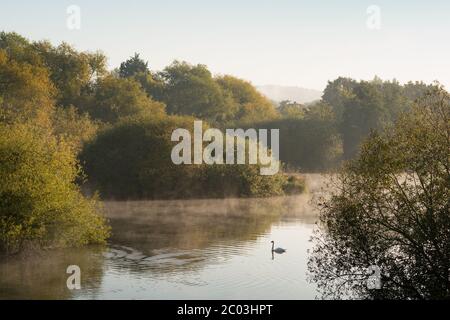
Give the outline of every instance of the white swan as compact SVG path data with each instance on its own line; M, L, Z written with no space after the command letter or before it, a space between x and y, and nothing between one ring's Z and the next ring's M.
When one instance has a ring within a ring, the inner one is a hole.
M271 241L272 245L272 252L274 252L278 254L281 254L286 252L286 250L282 248L278 248L274 249L274 241Z

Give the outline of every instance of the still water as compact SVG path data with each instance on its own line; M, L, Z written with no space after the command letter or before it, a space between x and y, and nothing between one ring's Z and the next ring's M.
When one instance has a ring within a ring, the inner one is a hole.
M42 252L0 259L0 299L252 299L313 299L317 296L315 286L307 281L307 269L308 251L312 245L309 241L317 219L316 213L309 203L315 188L310 186L310 193L299 196L265 199L246 199L118 202L105 202L105 210L112 226L113 234L108 247L93 247ZM81 270L81 290L68 290L66 284L67 277L66 270L69 265L78 265ZM275 245L287 249L287 253L280 255L271 253L271 240L275 240Z

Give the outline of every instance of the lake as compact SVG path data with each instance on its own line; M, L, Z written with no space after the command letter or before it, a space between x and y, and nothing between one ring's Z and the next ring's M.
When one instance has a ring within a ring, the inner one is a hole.
M317 213L310 204L311 197L319 192L321 184L315 175L308 175L309 193L298 196L258 199L105 202L105 211L110 221L113 233L108 246L45 251L0 259L0 299L314 299L317 295L315 285L307 281L308 250L312 247L309 241L317 219ZM78 265L81 270L81 290L69 290L66 285L67 276L66 270L69 265ZM281 255L271 253L271 240L278 246L285 248L287 252Z

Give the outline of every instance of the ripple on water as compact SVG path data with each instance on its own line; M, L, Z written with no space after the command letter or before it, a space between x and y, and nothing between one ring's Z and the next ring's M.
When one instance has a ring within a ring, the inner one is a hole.
M128 286L128 291L118 292L113 292L117 287L104 288L106 296L119 297L134 291L141 292L136 297L151 298L196 297L201 298L219 297L224 298L293 298L304 297L307 293L309 298L314 298L314 293L307 292L305 278L307 247L307 240L312 227L293 221L275 224L265 233L254 239L220 240L206 246L192 249L170 248L161 248L145 253L130 246L116 245L111 246L104 254L107 267L105 272L116 286ZM272 256L269 242L273 239L288 250L285 254Z

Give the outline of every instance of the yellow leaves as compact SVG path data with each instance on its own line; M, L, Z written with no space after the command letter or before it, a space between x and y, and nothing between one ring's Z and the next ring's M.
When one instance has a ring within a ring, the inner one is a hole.
M92 139L96 135L99 126L98 123L93 122L87 114L80 115L75 107L72 106L67 108L57 108L52 119L53 123L53 132L62 140L66 141L76 152L80 151L83 143Z
M7 63L7 59L8 60L6 51L2 49L0 49L0 65L3 65Z
M0 54L0 80L0 92L2 108L3 121L10 122L32 122L36 125L43 127L50 127L50 117L53 111L53 107L55 91L53 84L51 83L47 69L36 65L31 65L27 63L9 59L3 50Z
M0 124L0 183L0 218L0 249L18 250L23 240L35 240L45 244L59 243L61 238L65 238L64 245L76 245L94 242L103 242L108 233L104 220L98 214L94 202L82 197L78 188L74 183L79 171L73 150L68 144L25 124L6 125ZM96 235L91 232L92 227L101 231ZM15 220L15 225L8 223L11 219ZM11 157L12 153L17 156Z
M250 122L256 122L273 119L277 118L278 114L275 108L270 101L259 92L256 89L250 82L232 76L226 75L219 77L215 79L225 92L229 93L237 106L237 109L229 116L234 120L247 123Z

